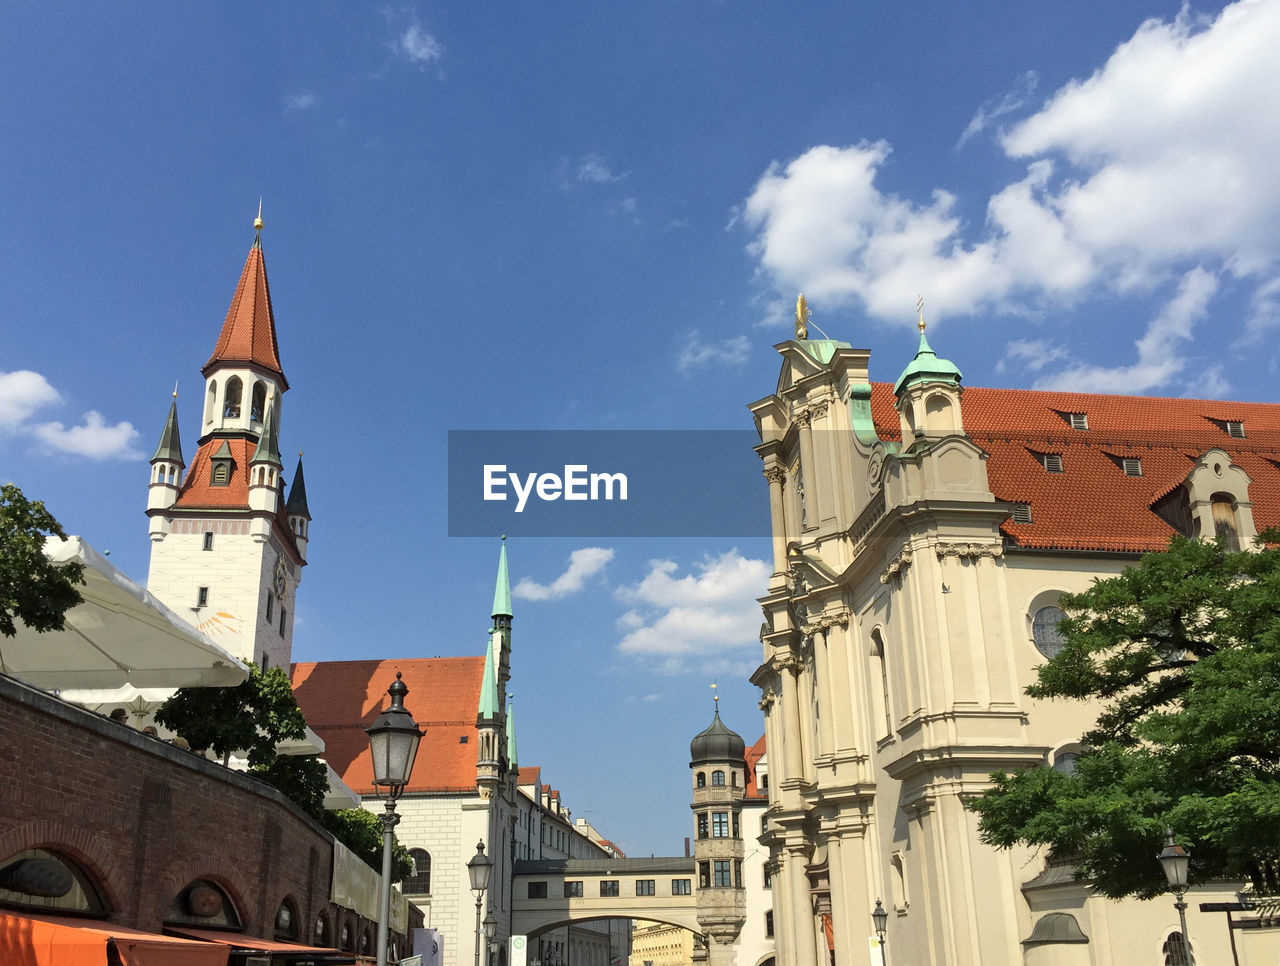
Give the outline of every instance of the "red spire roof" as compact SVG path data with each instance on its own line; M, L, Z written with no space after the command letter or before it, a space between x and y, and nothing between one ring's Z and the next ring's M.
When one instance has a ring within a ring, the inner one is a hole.
M217 363L250 364L278 376L282 392L289 387L282 371L263 252L259 241L255 239L248 256L213 354L203 368L201 373L207 377Z

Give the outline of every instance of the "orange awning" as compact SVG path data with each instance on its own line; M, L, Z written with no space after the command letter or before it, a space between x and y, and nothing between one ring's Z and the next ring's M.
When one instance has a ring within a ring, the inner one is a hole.
M280 941L268 940L232 932L175 926L169 926L168 931L173 934L209 943L220 944L231 950L253 954L265 954L306 959L333 964L350 964L356 962L353 954L342 952L336 949L299 945Z
M230 951L224 946L170 937L123 927L101 920L27 914L0 911L0 961L7 966L108 966L107 946L113 946L124 966L226 966Z

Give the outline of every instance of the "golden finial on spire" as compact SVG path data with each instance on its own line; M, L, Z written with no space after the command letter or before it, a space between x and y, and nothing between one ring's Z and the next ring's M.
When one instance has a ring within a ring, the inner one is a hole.
M178 380L175 380L175 386L172 395L173 399L176 400L178 396Z
M799 340L807 340L808 336L808 331L809 313L806 300L802 292L800 293L796 302L795 325L796 338Z
M917 297L918 324L918 328L923 335L926 328L926 324L923 315L924 299L922 295Z
M713 696L717 713L718 713L718 703L719 699L718 690L718 683L714 679L711 687L714 693Z
M258 212L257 216L254 221L254 226L255 230L260 232L264 228L264 223L262 217L262 198L260 197Z

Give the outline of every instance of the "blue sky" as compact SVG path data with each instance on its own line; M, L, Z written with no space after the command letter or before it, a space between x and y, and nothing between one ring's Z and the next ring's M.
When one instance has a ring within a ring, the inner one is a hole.
M282 450L304 449L314 530L297 612L296 660L482 654L498 541L447 538L445 444L448 429L749 429L745 404L773 390L790 307L802 289L821 329L872 351L872 378L892 381L913 352L916 295L924 295L932 342L976 384L1273 400L1280 307L1280 61L1280 3L775 4L682 1L628 4L261 5L233 16L219 5L10 4L0 30L0 265L0 477L17 483L134 577L146 577L145 467L178 379L186 455L193 453L201 377L250 243L258 197L288 393L283 402ZM711 720L710 681L719 679L725 720L751 742L764 727L747 676L759 661L757 596L766 581L765 540L512 539L516 605L513 675L522 758L630 854L677 853L688 830L687 740ZM682 465L692 488L716 486ZM424 719L428 694L407 702Z

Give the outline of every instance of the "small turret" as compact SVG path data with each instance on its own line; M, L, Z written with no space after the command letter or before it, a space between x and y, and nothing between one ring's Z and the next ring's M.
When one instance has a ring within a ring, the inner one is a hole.
M745 743L741 736L725 726L719 717L717 692L715 713L711 725L694 737L690 746L690 766L693 773L692 805L696 832L694 855L698 871L697 918L702 930L718 944L728 946L734 943L745 920L746 910L742 867L745 854L741 823L741 811L746 789Z
M299 553L305 562L309 535L309 524L311 520L307 501L301 452L300 450L297 466L289 491L286 507L289 522Z
M477 784L483 798L490 798L504 772L505 746L506 737L503 733L497 687L494 647L497 632L491 635L487 647L477 714L477 724L479 745L477 753Z
M150 461L151 471L148 493L148 511L151 518L150 536L153 541L162 540L168 531L166 518L162 514L151 512L166 510L173 506L178 496L185 464L182 454L176 406L177 393L175 388L170 410L157 447Z
M908 449L918 439L925 437L938 437L964 433L960 400L962 390L960 369L948 360L939 358L927 341L921 301L919 322L920 340L916 354L895 383L894 390L901 424L903 449Z
M251 510L275 515L279 508L282 467L276 436L276 407L273 401L269 401L261 434L249 464L250 483L249 490L249 505Z

